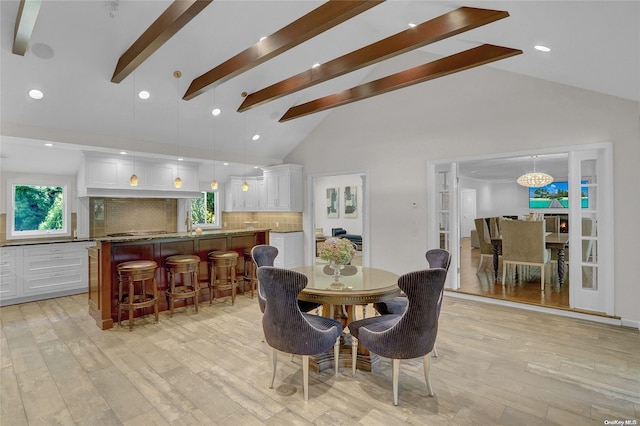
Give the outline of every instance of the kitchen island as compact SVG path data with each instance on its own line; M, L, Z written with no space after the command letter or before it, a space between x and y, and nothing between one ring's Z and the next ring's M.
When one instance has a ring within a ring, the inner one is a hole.
M239 254L238 267L238 276L242 277L243 265L243 250L259 244L269 244L269 229L239 229L237 230L217 230L185 233L155 234L96 238L96 245L88 249L88 263L89 271L88 292L89 310L98 327L104 330L112 327L117 318L117 300L118 278L116 267L119 263L134 260L153 260L159 265L156 275L160 297L160 311L168 310L168 304L164 295L168 285L167 275L163 261L169 256L180 254L198 255L200 259L199 278L201 288L205 289L200 294L200 301L208 300L209 296L206 284L209 277L207 265L208 253L218 250L233 250ZM185 302L179 300L175 306L179 306ZM217 297L226 296L226 293L214 295ZM123 311L123 321L127 316Z

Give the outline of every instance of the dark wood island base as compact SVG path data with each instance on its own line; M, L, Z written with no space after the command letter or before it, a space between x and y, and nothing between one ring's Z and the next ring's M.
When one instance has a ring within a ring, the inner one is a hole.
M116 267L118 263L135 260L152 260L158 263L157 277L159 294L161 294L159 311L169 310L167 301L164 295L169 283L164 261L167 257L180 254L197 255L200 259L200 266L198 275L201 289L199 301L206 303L209 299L207 284L209 278L208 263L208 253L218 250L233 250L239 254L239 259L243 259L243 251L256 245L269 243L269 230L248 230L232 230L206 231L200 234L184 233L149 235L141 237L108 237L96 239L96 246L89 248L89 261L88 294L89 312L96 321L96 325L102 330L112 328L117 318L117 298L118 278ZM238 261L238 276L242 277L244 262ZM226 292L219 292L214 297L227 296ZM185 301L177 301L176 306L184 306Z

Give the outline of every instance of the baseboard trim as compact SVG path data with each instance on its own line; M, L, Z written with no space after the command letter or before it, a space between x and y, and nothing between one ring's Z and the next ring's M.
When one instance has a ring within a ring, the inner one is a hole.
M564 310L545 307L509 301L492 298L478 296L452 291L446 291L445 296L491 304L533 311L555 315L612 325L638 328L640 325L638 322L609 317L598 315L594 315L568 310Z

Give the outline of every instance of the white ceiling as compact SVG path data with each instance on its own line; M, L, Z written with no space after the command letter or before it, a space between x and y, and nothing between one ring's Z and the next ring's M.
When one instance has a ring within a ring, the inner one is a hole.
M198 159L211 165L210 159L251 164L235 166L242 174L251 166L278 163L318 125L331 110L283 123L277 123L288 107L362 83L371 69L364 69L284 97L241 114L236 112L244 92L250 93L323 62L406 29L409 22L420 23L464 5L509 11L510 17L421 49L431 55L445 55L486 43L521 49L524 53L489 66L637 101L640 97L640 1L477 1L469 2L449 1L389 0L188 102L180 100L192 80L323 3L318 1L241 1L215 0L120 84L110 83L118 58L172 2L168 1L58 1L44 0L25 57L12 54L13 32L19 1L0 1L1 34L1 74L2 168L6 171L36 170L53 174L68 173L81 161L77 149L131 151ZM36 102L26 95L31 87L43 90L45 98ZM134 91L149 90L152 98L143 102L134 97ZM546 44L553 50L546 54L533 50L534 44ZM47 150L41 148L44 138L56 142L56 148ZM215 119L209 114L214 104L222 109L222 114ZM184 75L177 81L172 74L177 69ZM107 4L117 5L112 18ZM54 56L46 60L47 46L51 48ZM256 143L250 139L256 132L262 136ZM438 84L436 80L421 84Z

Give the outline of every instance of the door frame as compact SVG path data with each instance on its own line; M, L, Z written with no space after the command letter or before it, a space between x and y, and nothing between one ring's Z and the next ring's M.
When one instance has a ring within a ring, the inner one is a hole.
M315 232L314 228L315 220L315 199L314 182L316 178L349 175L360 175L362 179L362 201L358 200L358 206L362 214L362 235L363 239L362 250L362 266L370 266L370 242L371 238L369 212L370 211L369 174L368 169L354 169L348 170L309 174L306 176L307 180L307 195L305 212L310 212L307 214L303 214L303 229L306 237L305 252L306 265L313 265L315 262Z
M449 166L454 173L451 177L452 181L456 183L452 187L451 199L459 199L459 188L457 184L459 180L458 165L470 161L503 159L536 155L564 153L575 153L583 151L603 150L602 160L606 187L601 187L599 191L608 193L612 197L614 186L612 170L613 166L613 144L609 142L591 144L573 145L532 150L461 157L442 160L430 160L427 164L427 196L431 206L427 213L427 241L428 247L439 247L438 213L436 200L438 190L437 186L437 171ZM599 249L601 253L610 253L610 256L601 257L600 270L601 277L607 278L600 281L602 298L599 311L611 315L615 314L613 307L615 285L614 264L615 237L612 220L609 226L602 230L607 233ZM451 217L451 228L459 231L452 232L449 246L458 248L452 254L452 267L454 264L453 260L460 257L460 216L454 213ZM453 274L449 274L446 287L452 289L458 289L460 285L460 273L459 268ZM608 208L607 217L614 218L612 198ZM570 290L569 295L570 306L575 306ZM571 171L569 161L567 166L570 175ZM570 209L567 213L571 215Z

